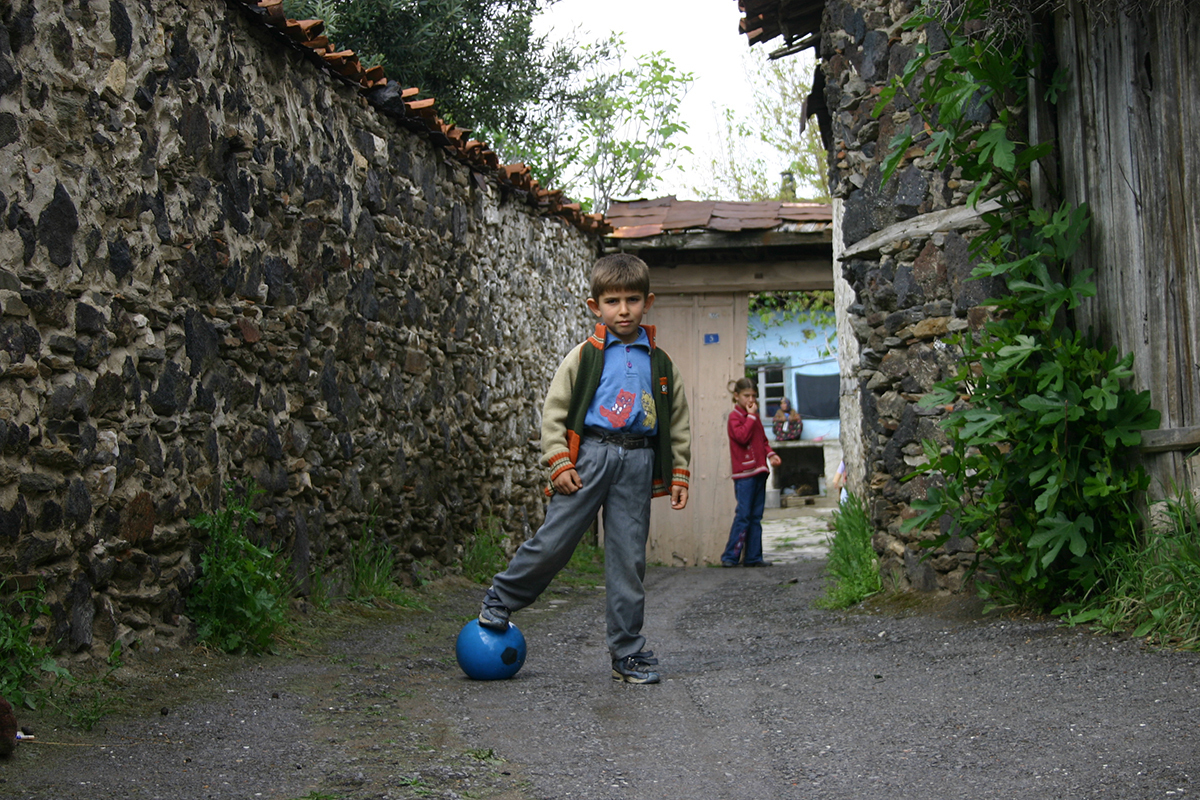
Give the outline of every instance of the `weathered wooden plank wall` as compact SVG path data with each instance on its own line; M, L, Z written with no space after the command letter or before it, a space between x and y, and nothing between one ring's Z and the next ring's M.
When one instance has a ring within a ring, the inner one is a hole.
M1070 70L1070 87L1058 104L1065 198L1075 203L1088 202L1094 221L1079 265L1095 268L1098 293L1078 317L1084 329L1092 325L1105 342L1135 353L1136 388L1151 390L1154 406L1162 412L1161 431L1148 436L1144 462L1154 479L1152 498L1172 492L1172 487L1200 488L1200 188L1200 12L1151 13L1134 19L1123 16L1115 25L1103 25L1074 0L1055 19L1059 61Z

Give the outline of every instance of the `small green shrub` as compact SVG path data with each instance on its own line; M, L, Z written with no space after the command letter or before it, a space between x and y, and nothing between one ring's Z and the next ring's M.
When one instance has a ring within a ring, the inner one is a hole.
M272 651L274 636L285 628L287 583L277 568L276 553L249 540L245 532L247 523L258 519L251 503L261 491L252 485L239 494L234 485L226 485L226 508L194 518L190 523L210 540L208 546L201 555L200 574L188 603L188 610L197 625L199 639L224 651L258 653Z
M465 550L462 561L462 572L464 576L477 583L490 583L493 576L504 569L507 563L507 556L504 545L507 537L499 525L499 521L493 518L488 520L483 529L475 533Z
M120 702L118 695L107 686L114 671L121 666L119 641L112 645L106 671L81 680L57 663L47 648L34 642L32 636L36 619L49 611L43 599L43 590L20 592L4 601L0 615L0 695L16 705L35 710L48 706L63 715L72 726L89 730Z
M4 601L0 619L0 695L17 706L23 706L33 709L39 707L45 700L45 692L34 685L41 671L52 672L58 668L48 649L32 641L32 633L37 617L49 612L40 592L24 591L16 594Z
M827 584L824 596L815 603L820 607L830 609L847 608L883 590L877 557L871 544L873 529L862 500L852 493L847 498L833 514L834 535L827 538L829 549L826 568Z
M1070 625L1090 624L1102 630L1131 632L1135 637L1148 637L1154 644L1200 650L1200 509L1194 496L1183 493L1164 502L1165 518L1137 541L1127 541L1103 555L1099 569L1104 578L1105 591L1093 593L1080 602L1062 605L1054 610Z
M983 328L946 339L952 353L961 348L956 371L943 377L920 405L941 417L942 436L924 439L924 461L906 479L920 477L926 494L911 501L918 515L901 524L903 533L940 531L924 543L929 549L943 545L953 536L973 541L983 579L975 585L990 604L1043 610L1085 596L1099 585L1098 563L1126 545L1136 525L1136 503L1150 482L1136 455L1142 431L1158 428L1161 413L1151 408L1151 393L1133 388L1132 354L1123 355L1083 329L1079 309L1098 292L1092 272L1076 255L1089 239L1090 211L1067 201L1030 203L1029 187L1035 163L1054 154L1054 140L1033 141L1027 121L1030 89L1049 77L1045 99L1051 102L1065 85L1065 74L1043 75L1046 63L1035 40L985 23L999 4L987 0L963 0L943 19L942 4L923 3L903 27L942 26L941 49L919 44L907 66L881 91L874 113L881 116L903 98L912 118L892 138L881 176L886 183L916 148L971 188L967 204L979 210L986 228L971 239L972 279L995 296L979 307L993 307ZM993 199L1000 207L984 213L979 202Z

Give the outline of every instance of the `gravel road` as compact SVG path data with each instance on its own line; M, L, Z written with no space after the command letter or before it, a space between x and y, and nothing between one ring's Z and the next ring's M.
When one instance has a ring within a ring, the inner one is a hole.
M137 655L121 674L128 705L89 734L54 728L48 719L22 719L37 735L0 766L0 797L27 800L250 798L366 800L370 798L536 798L540 800L705 800L1004 798L1176 798L1200 795L1200 655L1147 650L1138 641L1056 627L1052 622L981 615L977 602L961 598L898 599L846 612L817 610L823 561L807 559L763 569L650 569L646 634L662 662L663 683L652 687L613 683L603 645L603 590L555 587L534 606L513 616L528 640L528 661L514 680L489 682L468 681L453 662L456 631L476 610L482 587L451 581L432 587L427 611L368 611L321 620L326 632L288 656L240 660L201 652L153 657Z

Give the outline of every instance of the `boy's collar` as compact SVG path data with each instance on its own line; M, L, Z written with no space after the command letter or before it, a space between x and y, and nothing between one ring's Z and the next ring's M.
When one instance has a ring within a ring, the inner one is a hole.
M597 323L593 333L587 341L595 347L602 350L605 348L607 337L607 327L602 323ZM652 352L656 348L655 335L655 325L640 325L641 329L645 332Z

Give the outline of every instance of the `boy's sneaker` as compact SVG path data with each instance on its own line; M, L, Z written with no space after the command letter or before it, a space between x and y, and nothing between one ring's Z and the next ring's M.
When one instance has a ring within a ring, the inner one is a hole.
M479 624L483 627L502 633L508 629L509 624L510 610L500 599L493 588L489 588L482 603L481 610L478 617Z
M650 668L658 664L658 660L654 658L652 651L644 651L612 661L612 675L614 680L637 684L654 684L660 681L660 675Z

